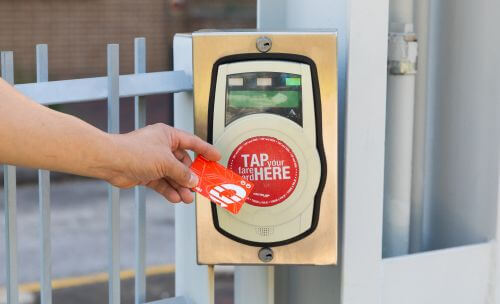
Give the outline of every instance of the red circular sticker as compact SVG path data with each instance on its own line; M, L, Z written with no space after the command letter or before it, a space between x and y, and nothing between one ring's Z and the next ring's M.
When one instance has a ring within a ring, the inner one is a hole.
M266 207L279 204L288 198L294 190L297 184L299 173L298 163L295 155L289 147L283 142L273 137L263 136L256 136L248 139L238 145L229 158L228 163L228 168L242 176L244 178L254 183L254 187L253 191L247 199L247 203L260 207Z

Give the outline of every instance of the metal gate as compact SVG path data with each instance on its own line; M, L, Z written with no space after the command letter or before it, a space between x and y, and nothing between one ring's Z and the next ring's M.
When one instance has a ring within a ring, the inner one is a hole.
M183 71L172 71L152 73L146 73L146 38L135 38L134 75L119 75L119 45L110 43L107 47L107 76L91 78L48 82L48 47L44 44L36 45L36 69L37 83L14 85L14 59L13 52L1 52L1 76L18 90L27 96L43 105L49 105L107 99L108 109L108 132L119 133L119 102L122 97L135 97L135 128L145 127L146 109L144 96L158 94L190 91L192 87L191 80ZM5 236L7 285L6 283L7 303L18 304L17 224L16 213L16 167L4 165ZM47 304L52 303L51 274L50 189L50 171L39 170L40 249L41 272L40 277L40 291L41 303ZM119 188L108 185L108 249L109 303L120 303L120 293L119 210ZM145 261L146 245L145 241L146 207L145 188L138 186L135 191L135 303L144 303L146 299ZM173 298L170 303L184 303L183 298Z

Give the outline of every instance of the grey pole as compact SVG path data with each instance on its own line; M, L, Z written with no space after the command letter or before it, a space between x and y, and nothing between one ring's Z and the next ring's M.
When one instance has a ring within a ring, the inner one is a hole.
M135 266L136 270L135 277L135 304L141 304L146 302L146 277L145 273L146 261L146 194L143 186L135 186L135 204L136 208L135 219L135 248L136 262ZM137 74L146 72L146 43L145 38L135 38L134 43L135 51L134 55L135 73ZM146 97L136 96L134 104L135 106L135 129L138 129L146 125Z
M50 195L50 172L45 170L38 170L39 184L39 200L40 222L41 227L40 232L40 251L41 249L40 264L41 269L40 272L40 298L41 304L52 304L51 274L51 269L52 265L51 258L51 238L50 225L51 221L50 210L51 206ZM40 44L36 46L36 64L37 82L48 82L48 48L46 44Z
M120 304L120 219L119 196L119 189L111 185L108 185L108 207L109 251L108 263L109 267L109 304ZM107 49L108 86L108 133L119 133L119 45L115 44L108 44Z
M7 303L12 304L18 304L18 278L17 245L17 226L16 203L16 169L14 166L4 165L4 192L5 214L5 234L6 256L5 264L6 270L6 276L7 280L6 284L7 296ZM1 74L3 79L7 82L12 85L14 84L14 71L13 52L0 52Z

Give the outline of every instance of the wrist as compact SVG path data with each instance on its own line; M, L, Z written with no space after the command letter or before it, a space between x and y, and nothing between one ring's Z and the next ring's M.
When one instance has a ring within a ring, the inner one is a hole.
M100 161L101 165L99 167L98 178L105 180L111 183L122 176L127 172L127 168L130 163L130 158L128 154L128 150L126 147L126 141L123 140L123 135L117 134L110 134L103 131L103 141L106 142L102 145L103 149L101 156L103 156Z

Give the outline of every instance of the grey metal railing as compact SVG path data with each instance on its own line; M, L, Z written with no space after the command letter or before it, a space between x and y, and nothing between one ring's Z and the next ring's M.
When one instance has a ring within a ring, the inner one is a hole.
M146 254L146 200L145 189L141 186L137 186L135 189L135 197L136 209L135 218L136 222L135 239L136 270L135 287L135 303L144 303L146 300L146 281L145 270L146 264L145 260ZM136 74L146 73L146 46L144 38L136 38L134 44L135 51L134 52L134 69ZM141 96L136 96L134 101L135 113L134 119L135 123L135 129L138 129L146 125L146 106L145 97Z
M52 303L51 276L51 248L50 225L50 172L45 170L39 170L39 207L40 213L41 233L40 237L41 245L40 249L41 255L40 265L41 269L40 280L40 296L42 304ZM48 49L47 45L36 45L36 64L37 82L48 82Z
M4 165L4 191L5 213L5 234L6 256L5 266L7 279L6 282L7 303L17 304L18 298L18 289L17 252L17 242L16 189L16 169L14 166ZM14 75L13 52L3 52L0 54L1 58L1 75L4 80L10 84L14 84Z
M146 42L144 38L135 38L134 75L119 75L119 45L110 43L107 48L107 76L72 80L48 81L48 47L44 44L36 45L36 83L14 85L14 57L12 51L1 52L1 77L18 90L32 99L43 105L70 103L94 100L107 99L108 109L108 133L119 133L119 102L122 97L135 97L135 128L145 127L146 115L145 95L192 91L192 78L183 71L170 71L146 73ZM5 236L6 256L6 279L7 304L18 304L17 222L16 211L16 170L14 166L4 165ZM50 172L39 169L40 246L41 271L40 276L40 296L42 304L52 304L51 271L50 191ZM119 188L108 185L108 249L109 303L116 304L120 303L120 255L119 232L120 223ZM135 190L135 202L136 206L135 219L135 303L145 303L146 299L145 257L146 251L146 204L145 189L139 185ZM185 298L170 298L167 303L185 303Z

